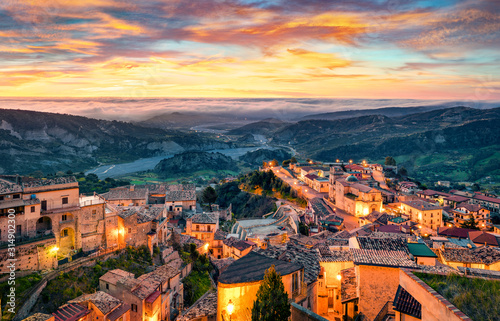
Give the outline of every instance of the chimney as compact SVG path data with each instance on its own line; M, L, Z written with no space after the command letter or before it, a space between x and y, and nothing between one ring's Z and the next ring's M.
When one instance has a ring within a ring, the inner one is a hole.
M129 189L130 191L134 191L135 189L135 185L130 185Z

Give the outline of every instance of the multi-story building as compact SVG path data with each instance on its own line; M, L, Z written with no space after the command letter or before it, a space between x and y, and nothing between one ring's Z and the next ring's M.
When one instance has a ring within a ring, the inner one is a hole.
M218 230L219 226L219 222L218 215L213 213L201 213L193 215L192 217L186 219L186 230L184 234L189 235L211 245L214 240L214 233Z
M355 216L365 216L375 211L382 211L382 195L380 191L375 188L359 183L358 179L353 176L349 176L346 178L340 178L335 181L335 189L334 200L337 207Z
M79 198L79 192L78 183L74 177L61 177L49 179L35 179L27 177L13 176L1 176L0 181L0 258L5 259L8 251L8 229L9 225L15 226L15 241L19 268L23 270L38 270L56 267L58 259L75 254L77 249L91 250L107 245L103 241L105 232L104 223L104 200L99 198ZM5 266L1 266L0 270L4 270ZM10 219L9 212L13 212Z
M491 221L490 216L490 211L478 204L461 203L453 210L450 212L453 214L454 222L457 225L463 224L471 218L473 218L479 228L486 229Z
M141 321L145 320L152 321L167 321L172 320L172 315L175 309L179 309L183 303L183 285L181 282L182 260L177 259L159 267L154 271L136 278L133 274L119 269L110 271L103 275L99 280L99 284L100 290L109 294L114 297L119 299L125 303L130 305L130 321Z
M417 223L422 226L435 230L443 226L442 211L443 211L442 207L437 206L425 201L419 200L415 200L413 201L407 201L401 202L401 210L403 214L409 216L410 220Z

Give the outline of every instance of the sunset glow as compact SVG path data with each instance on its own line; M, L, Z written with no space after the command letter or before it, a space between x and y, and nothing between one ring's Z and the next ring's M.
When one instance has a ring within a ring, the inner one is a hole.
M304 0L278 1L131 1L95 0L90 1L48 0L37 1L13 0L0 3L0 74L0 96L35 97L292 97L452 99L487 100L500 99L499 61L500 37L499 3L493 0L449 1L308 1Z

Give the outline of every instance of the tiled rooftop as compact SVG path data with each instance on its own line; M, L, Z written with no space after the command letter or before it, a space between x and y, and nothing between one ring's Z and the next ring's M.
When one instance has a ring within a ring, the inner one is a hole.
M55 318L55 321L74 321L78 320L91 313L91 311L81 305L77 303L71 303L65 305L61 307L54 313L53 314Z
M142 206L132 206L128 207L118 208L118 215L123 218L126 218L132 215L137 214L137 223L140 224L151 221L160 217L163 211L163 207L156 207L150 206L146 207Z
M141 282L134 288L133 288L131 292L140 299L144 299L156 291L156 290L161 283L166 282L171 278L180 273L179 269L182 264L182 259L177 259L171 261L167 264L160 266L155 270L147 274L141 275L137 280Z
M102 291L98 291L92 294L85 294L78 297L72 300L68 301L68 303L81 303L90 301L105 315L110 312L122 303L120 300Z
M351 250L347 250L335 251L330 250L330 255L324 256L323 255L320 259L321 262L352 262L353 260L353 256Z
M319 261L320 257L317 249L310 249L304 246L289 243L284 247L269 246L267 250L257 249L254 251L266 256L288 262L295 263L304 267L304 272L305 274L304 281L308 284L316 280L320 271Z
M45 321L53 317L53 315L42 313L34 313L34 314L22 320L23 321Z
M217 230L214 234L214 240L225 240L227 237L228 233L224 231L220 230Z
M412 316L418 319L421 319L421 310L422 306L412 295L399 285L397 291L393 304L394 306L394 310L398 311L405 314Z
M477 243L482 244L498 247L499 246L499 242L498 238L494 235L493 234L482 231L470 231L469 233L468 231L468 236L471 241L477 244Z
M211 262L219 272L220 273L228 266L232 264L235 260L233 257L227 257L229 258L215 259L211 258Z
M123 304L118 307L118 308L114 310L107 316L107 320L110 321L115 321L129 310L131 309L131 306L128 304Z
M302 266L295 263L287 262L271 258L256 252L250 252L250 253L236 261L228 267L226 269L220 276L218 282L226 284L231 284L251 282L263 280L265 271L273 265L275 266L275 270L283 276L299 270L303 268Z
M29 179L29 180L23 177L23 183L22 183L24 188L29 188L54 185L59 185L73 183L77 183L77 179L73 176L67 176L65 177L59 177L47 179Z
M393 251L401 251L407 254L409 253L408 248L406 245L406 240L403 238L375 238L370 236L368 237L357 237L357 239L360 249L370 250Z
M352 268L341 270L340 275L341 273L341 302L343 303L358 298L357 289L357 285L356 278L355 267Z
M439 250L444 259L449 262L476 263L489 265L500 261L500 250L490 247L483 247L485 246L473 249L465 248L458 249L452 248L445 248Z
M109 271L102 276L101 275L100 280L115 285L117 284L117 282L124 278L133 279L134 279L134 274L125 271L120 269L117 269Z
M192 223L205 224L216 224L218 220L218 215L213 213L200 213L196 214L191 217L192 221Z
M198 320L204 317L208 317L209 320L217 314L217 291L211 291L203 296L197 301L187 310L183 314L177 318L177 321L185 321Z
M416 263L412 260L409 257L405 252L401 251L370 250L356 249L350 249L353 256L353 260L355 264L366 265L375 265L393 267L417 267Z

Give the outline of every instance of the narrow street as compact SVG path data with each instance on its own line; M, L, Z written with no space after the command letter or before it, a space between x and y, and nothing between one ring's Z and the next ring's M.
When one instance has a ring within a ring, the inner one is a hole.
M314 190L299 180L295 178L290 177L283 172L281 166L277 166L272 168L274 174L287 183L302 196L308 200L312 198L328 198L328 193L320 193ZM327 205L331 207L340 218L341 216L344 220L344 225L348 231L352 230L359 227L358 222L358 218L342 210L337 207L332 203L330 201L326 201Z

